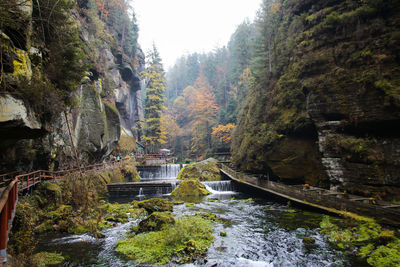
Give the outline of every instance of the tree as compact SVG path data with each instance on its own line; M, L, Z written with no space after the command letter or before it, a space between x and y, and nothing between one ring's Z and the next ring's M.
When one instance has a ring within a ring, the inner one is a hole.
M151 152L155 152L155 150L159 148L160 145L166 143L166 131L161 122L161 118L162 112L165 108L164 104L165 100L165 83L164 72L160 56L155 45L153 43L153 48L148 55L148 63L146 69L142 74L146 82L146 95L144 112L145 110L145 134L144 139L149 147Z
M215 102L215 96L211 87L203 75L201 74L199 78L196 81L195 85L194 98L195 100L190 108L191 112L191 117L193 118L192 131L192 145L191 147L193 152L200 156L204 155L207 149L211 148L211 127L215 125L219 107Z
M226 125L218 125L217 127L213 127L212 136L216 138L221 142L225 144L230 144L231 142L231 135L232 131L236 124L230 123Z

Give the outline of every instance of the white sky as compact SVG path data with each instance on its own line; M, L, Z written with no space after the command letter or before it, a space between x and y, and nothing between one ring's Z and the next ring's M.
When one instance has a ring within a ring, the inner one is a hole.
M160 52L164 66L166 70L174 64L176 59L182 55L195 52L208 52L212 51L216 48L226 45L237 26L247 18L253 21L262 0L131 0L138 21L139 29L139 43L145 53L152 47L153 41Z

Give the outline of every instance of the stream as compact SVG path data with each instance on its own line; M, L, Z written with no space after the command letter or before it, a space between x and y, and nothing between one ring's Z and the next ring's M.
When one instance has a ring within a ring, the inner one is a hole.
M323 214L291 207L285 204L262 198L249 199L251 196L238 191L230 181L204 182L206 188L213 193L202 199L187 199L196 204L192 206L183 204L174 206L173 214L177 218L187 215L210 212L216 214L219 220L213 224L215 241L208 250L206 264L195 263L183 265L186 266L279 266L360 266L343 253L330 247L327 241L318 231ZM140 265L115 252L116 243L125 238L130 228L140 222L136 219L130 218L128 223L119 224L102 232L106 237L98 240L85 234L81 235L57 235L53 233L43 237L39 242L38 251L60 252L69 260L62 266L152 266L150 265ZM174 175L168 172L158 172L162 177L152 175L156 179L171 179L172 184L178 173L175 166L166 169L173 171ZM113 202L128 203L134 199L140 199L152 197L144 195L109 200ZM315 244L306 245L302 241L304 237L311 237L315 239ZM220 236L220 232L225 232L226 236ZM144 179L149 180L148 173ZM169 194L165 194L161 197L168 197ZM331 220L342 220L336 217Z

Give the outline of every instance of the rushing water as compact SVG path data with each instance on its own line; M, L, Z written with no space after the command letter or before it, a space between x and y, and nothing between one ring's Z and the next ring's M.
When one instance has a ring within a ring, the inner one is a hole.
M142 167L139 171L140 180L143 181L159 180L163 180L176 179L180 170L182 166L182 164L164 164L166 165L156 166L150 166Z
M351 261L339 251L332 249L318 231L319 224L323 215L318 213L291 208L286 205L263 199L249 199L249 195L237 192L230 181L204 182L205 186L213 193L202 199L197 199L194 206L188 207L184 204L174 206L174 217L180 217L186 214L191 215L210 212L216 214L219 220L213 224L215 241L208 251L206 264L193 263L184 266L307 266L351 266ZM87 235L51 236L44 237L39 246L39 250L61 252L70 260L63 266L139 266L115 252L116 243L125 238L130 227L137 224L139 220L131 219L128 223L119 224L112 228L104 231L105 238L97 240ZM302 244L303 237L312 237L317 241L312 245ZM134 196L130 199L120 199L119 202L127 202L139 197ZM226 237L219 236L221 232L226 232Z

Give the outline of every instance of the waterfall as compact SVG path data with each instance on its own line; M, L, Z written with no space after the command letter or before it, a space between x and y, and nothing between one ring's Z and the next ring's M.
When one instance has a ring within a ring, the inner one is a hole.
M176 188L176 181L171 181L171 183L172 191L171 192Z
M169 180L176 179L178 175L181 168L181 164L163 164L165 165L155 166L142 166L138 168L139 172L140 180L144 181L147 180Z
M139 196L138 194L139 198L141 196L143 196L143 190L142 186L139 190Z
M233 184L231 180L226 180L222 181L210 181L202 182L202 183L206 188L209 191L213 194L233 194L235 193L235 189Z

